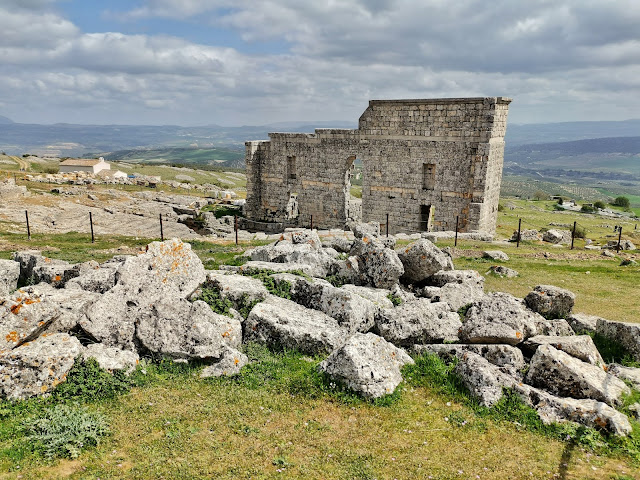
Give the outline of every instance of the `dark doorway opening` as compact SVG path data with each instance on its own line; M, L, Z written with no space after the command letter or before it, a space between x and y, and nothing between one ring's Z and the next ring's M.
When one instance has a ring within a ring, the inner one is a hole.
M431 229L432 205L420 205L420 231L430 231Z

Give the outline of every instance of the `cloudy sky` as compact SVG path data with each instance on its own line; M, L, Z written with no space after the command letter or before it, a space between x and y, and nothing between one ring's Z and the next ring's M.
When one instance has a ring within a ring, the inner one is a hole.
M478 96L512 96L509 122L522 123L581 120L620 120L640 117L640 0L627 0L231 0L0 0L0 114L22 123L167 124L192 125L254 125L293 120L339 120L356 122L370 99Z

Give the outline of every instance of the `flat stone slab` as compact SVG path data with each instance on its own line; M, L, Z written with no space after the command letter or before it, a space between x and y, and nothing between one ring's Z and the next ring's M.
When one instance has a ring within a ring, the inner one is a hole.
M311 309L306 308L292 301L269 295L265 301L254 306L249 315L244 325L244 342L256 342L277 349L293 349L312 355L328 354L343 343L347 337L347 331L340 327L337 321L324 313Z

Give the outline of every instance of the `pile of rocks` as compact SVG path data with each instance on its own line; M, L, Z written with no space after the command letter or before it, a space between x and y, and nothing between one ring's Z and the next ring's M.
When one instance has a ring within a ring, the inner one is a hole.
M354 240L342 239L333 246L323 246L315 230L289 231L273 243L244 253L249 259L242 266L207 272L189 245L177 240L151 243L144 254L116 257L102 264L92 262L76 265L48 259L35 252L18 252L14 261L0 261L0 277L8 280L0 286L0 396L13 399L46 394L64 379L77 358L95 357L103 368L131 370L141 356L162 355L181 361L199 360L207 364L201 376L230 375L239 372L249 359L241 352L243 343L256 342L278 349L285 348L327 357L317 367L335 381L370 399L392 393L402 380L401 367L414 362L410 354L432 353L457 363L456 370L471 393L487 406L501 399L504 387L511 389L536 410L545 422L574 421L625 436L631 429L628 418L616 409L629 389L620 378L640 378L637 370L606 365L589 336L574 333L592 330L619 341L640 359L640 327L572 313L574 294L552 286L538 286L522 300L505 293L483 293L484 278L475 271L454 270L451 258L425 238L396 249L393 241L380 237L377 225L353 225ZM228 315L217 314L197 297L203 287L217 290L221 298L234 306ZM288 292L286 299L271 294L274 285ZM258 272L268 276L268 283L247 275ZM18 283L37 283L13 291Z

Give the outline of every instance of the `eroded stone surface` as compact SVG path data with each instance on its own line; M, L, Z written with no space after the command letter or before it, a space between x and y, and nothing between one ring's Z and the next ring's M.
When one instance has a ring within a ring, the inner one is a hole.
M244 342L254 341L278 349L294 349L309 354L328 354L336 348L346 340L346 330L340 327L335 319L321 312L303 307L292 301L269 295L265 301L256 305L251 311L244 325Z
M381 311L376 321L376 329L383 338L398 346L409 347L415 344L442 343L444 341L458 341L458 331L462 324L459 315L452 311L445 305L431 302L425 299L418 299L411 302L404 303L392 309L386 309Z
M392 393L402 380L401 369L403 365L415 363L408 354L380 337L372 333L362 334L357 332L347 340L345 344L335 351L319 365L319 369L327 374L336 381L367 398L376 398Z
M16 289L17 287L20 274L20 265L17 261L0 259L0 298L8 295Z
M82 358L87 359L92 358L96 360L100 367L111 372L120 370L128 374L134 371L139 362L139 355L135 352L120 349L106 346L99 343L87 345L82 353Z
M22 400L32 396L49 394L58 384L65 381L68 373L73 366L75 359L81 352L83 348L78 339L64 333L58 333L41 337L32 342L28 342L17 348L0 354L0 396L12 400Z
M600 367L582 361L547 344L538 347L531 361L529 370L526 377L526 382L535 387L543 388L553 394L565 397L570 397L578 399L594 399L612 405L620 403L622 395L630 393L629 388L620 380L614 376L608 374Z
M443 270L453 270L453 265L450 257L445 254L431 242L425 239L421 239L398 250L398 254L404 268L403 280L409 283L415 283L420 282Z
M549 319L559 318L563 318L570 314L575 300L575 294L568 290L549 285L537 285L525 298L525 302L529 308Z
M527 310L521 301L509 294L503 293L494 293L486 295L482 300L473 303L466 313L465 318L459 334L461 340L466 343L499 343L515 345L537 333L536 323L541 317L533 312Z

